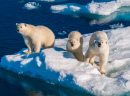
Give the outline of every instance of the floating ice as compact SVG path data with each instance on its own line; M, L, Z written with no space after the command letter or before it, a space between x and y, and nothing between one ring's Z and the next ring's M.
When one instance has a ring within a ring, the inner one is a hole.
M40 9L38 8L42 6L38 4L40 3L33 2L29 2L25 4L23 8L29 10L38 9Z
M92 2L88 4L86 5L88 6L86 6L90 13L94 14L103 15L109 15L114 12L117 11L118 11L119 8L125 6L130 6L130 1L128 0L118 0L112 1L110 0L110 2L102 2L98 3L96 2Z
M71 12L75 11L73 12L80 10L80 8L77 4L71 3L67 4L57 5L52 5L51 8L52 12L55 11L62 12L73 11Z
M63 11L69 7L66 5L58 5L56 6L51 6L51 9L53 9L53 13L58 13L62 11Z
M70 15L78 17L84 17L89 19L92 20L91 24L95 24L106 23L110 22L112 20L122 20L120 19L130 21L130 0L108 0L102 1L104 0L100 0L100 2L97 0L96 0L92 1L92 2L85 5L81 5L73 3L64 4L58 5L52 5L51 8L52 13L58 13L63 14ZM99 2L94 2L97 1ZM107 1L108 2L104 2L106 1Z
M59 35L64 35L68 33L65 31L61 32L58 32Z
M89 11L89 12L93 14L104 15L109 15L114 12L117 11L118 8L120 8L121 4L114 1L110 1L112 2L101 2L103 3L92 2L86 5L86 7Z
M117 24L109 25L112 29L119 28L123 28L125 26L121 23L120 25L119 23Z
M52 2L63 2L68 0L35 0L37 1L41 1Z
M74 3L64 4L60 6L61 5L52 5L51 7L52 11L56 11L58 8L58 12L61 7L62 7L62 11L63 11L63 7L62 6L68 6L68 12L70 10L75 12L78 11L79 13L83 13L88 14L89 13L90 14L105 15L109 15L114 12L118 10L117 9L121 7L123 5L121 3L114 1L110 1L112 2L102 2L100 3L96 2L92 2L86 5L87 6L75 4ZM67 9L65 8L64 8L65 11ZM74 9L79 9L77 10L76 10ZM78 10L80 9L82 10Z
M106 34L107 33L109 41L110 51L108 63L106 69L106 70L108 74L107 76L103 75L102 76L98 70L99 66L95 66L95 67L88 63L83 63L76 60L74 56L70 53L66 51L66 39L56 39L54 48L46 49L42 50L41 53L37 53L28 55L24 55L27 50L28 49L23 49L19 52L12 55L7 55L2 57L1 60L0 67L5 68L3 69L9 70L22 75L40 79L49 82L49 83L58 84L65 87L69 87L70 88L88 92L97 96L104 96L108 95L111 96L128 95L130 91L130 86L129 88L130 82L130 46L129 42L130 40L130 36L129 31L130 33L130 27L125 27L127 28L119 28L117 29L105 30ZM86 51L88 47L90 36L93 34L85 34L83 35L84 41L83 53L85 54ZM96 62L98 62L98 59L96 59Z

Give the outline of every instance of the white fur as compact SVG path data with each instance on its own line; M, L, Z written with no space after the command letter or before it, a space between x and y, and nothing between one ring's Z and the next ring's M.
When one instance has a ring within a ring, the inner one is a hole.
M92 64L93 66L95 64L94 61L95 56L98 56L99 58L100 73L102 74L106 74L105 69L108 59L109 51L108 39L106 33L102 31L98 31L98 32L93 33L90 39L89 43L89 47L86 53L84 58L84 62L88 62Z
M82 53L83 49L83 38L81 34L77 31L73 31L68 35L66 48L68 52L72 53L78 61L83 61L83 51Z
M23 37L26 45L27 45L28 49L28 53L27 51L26 54L30 54L33 53L33 46L34 48L34 52L37 53L40 51L41 47L46 48L50 48L54 46L55 38L55 36L53 32L48 28L44 26L34 26L29 24L21 23L20 24L16 23L17 27L17 31L21 34L22 34Z

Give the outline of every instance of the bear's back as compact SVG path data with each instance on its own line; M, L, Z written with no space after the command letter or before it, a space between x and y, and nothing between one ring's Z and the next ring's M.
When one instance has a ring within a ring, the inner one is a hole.
M35 34L38 34L39 36L40 39L41 37L42 43L43 45L47 47L55 45L54 44L55 40L55 36L53 32L48 28L44 26L36 26L36 29L38 33ZM39 35L39 34L40 34L41 35Z

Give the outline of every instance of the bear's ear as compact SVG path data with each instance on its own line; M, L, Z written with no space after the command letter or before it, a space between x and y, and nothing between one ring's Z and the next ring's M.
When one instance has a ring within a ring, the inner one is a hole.
M96 40L94 40L94 43L96 43Z
M28 24L25 24L25 28L27 25Z
M16 23L16 26L18 26L18 23Z

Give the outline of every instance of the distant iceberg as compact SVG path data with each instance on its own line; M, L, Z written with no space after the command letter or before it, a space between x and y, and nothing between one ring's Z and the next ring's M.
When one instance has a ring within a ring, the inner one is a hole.
M40 9L38 8L42 6L38 4L40 3L33 2L29 2L25 4L23 8L29 10L38 9Z
M6 55L1 58L1 60L0 67L5 68L3 69L9 70L21 75L40 79L53 84L58 84L62 86L70 88L79 90L80 91L85 91L85 92L93 94L97 96L107 96L107 95L111 96L128 95L130 94L130 46L130 36L129 31L130 33L130 27L125 27L127 28L121 28L108 30L104 30L107 34L108 36L110 49L110 53L108 63L106 68L107 74L108 72L107 76L103 75L101 75L99 71L97 66L95 66L95 67L88 63L85 63L77 61L74 56L70 53L66 51L66 39L56 39L55 43L55 47L53 48L41 50L41 53L36 53L28 55L23 54L27 51L27 49L23 49L17 53L16 53L12 55ZM88 47L90 36L93 34L84 34L83 36L84 40L84 44L83 51L85 55L85 53ZM96 62L98 62L98 58L97 57Z

